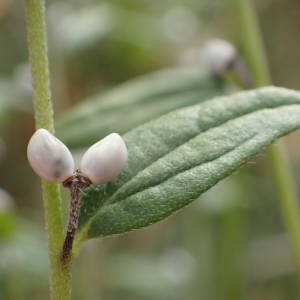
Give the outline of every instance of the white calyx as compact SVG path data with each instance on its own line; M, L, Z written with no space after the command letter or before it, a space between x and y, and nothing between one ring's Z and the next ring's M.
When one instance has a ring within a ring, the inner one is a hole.
M31 138L28 145L27 154L29 162L34 171L44 179L59 183L63 182L74 174L75 170L74 160L68 148L59 140L45 129L38 129ZM81 168L80 172L92 182L96 184L109 182L122 171L126 164L128 155L126 146L121 136L115 133L112 133L90 147L83 156L81 162Z
M115 177L122 171L126 164L128 155L126 146L121 136L116 133L112 133L90 147L85 153L82 158L80 168L81 172L86 176L94 183L105 183L112 180Z
M62 182L72 175L74 171L74 161L72 155L67 147L58 139L50 133L45 129L38 129L31 138L28 145L27 152L27 156L30 164L34 171L41 177L49 181L60 183Z

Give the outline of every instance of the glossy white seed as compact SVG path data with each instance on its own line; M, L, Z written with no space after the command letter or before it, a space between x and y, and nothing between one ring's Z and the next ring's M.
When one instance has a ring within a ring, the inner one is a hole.
M105 183L110 181L118 175L122 171L126 164L128 155L126 146L121 136L116 133L112 133L90 147L85 153L82 158L80 168L82 173L90 179L94 183Z
M30 140L28 145L27 152L27 156L30 164L34 171L41 177L46 180L54 182L61 183L73 174L74 170L74 161L72 156L68 148L58 139L50 133L45 129L38 129L33 135Z
M214 73L219 74L225 71L228 66L233 62L236 57L236 50L234 46L226 40L218 39L212 39L205 44L203 48L202 55L202 60L205 65Z

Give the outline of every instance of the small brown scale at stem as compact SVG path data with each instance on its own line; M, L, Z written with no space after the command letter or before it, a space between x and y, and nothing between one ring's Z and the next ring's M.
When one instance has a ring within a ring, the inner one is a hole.
M72 249L74 237L78 226L78 222L80 211L80 205L81 191L93 183L86 177L81 174L79 170L76 170L75 174L63 182L64 187L69 188L71 197L70 204L70 211L68 224L67 231L62 250L61 258L61 262L63 266L67 265L70 260L71 256Z

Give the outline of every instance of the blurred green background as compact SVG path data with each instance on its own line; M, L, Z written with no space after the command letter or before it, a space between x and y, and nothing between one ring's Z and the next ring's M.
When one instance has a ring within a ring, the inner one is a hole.
M192 204L166 220L144 229L109 238L87 242L73 268L73 299L105 300L194 300L198 299L213 300L267 300L300 299L300 291L290 248L282 221L271 173L266 156L263 152L233 175L217 185ZM231 41L239 48L228 0L183 0L179 1L121 0L102 1L92 0L47 1L48 35L53 98L57 120L62 120L69 109L88 98L108 90L129 79L158 70L173 67L192 67L202 69L200 55L203 45L211 38L223 38ZM29 299L48 299L47 254L39 179L30 168L26 159L26 145L34 129L31 98L30 73L27 58L27 50L24 11L21 1L0 0L0 169L0 299L10 300ZM296 0L255 0L255 5L259 18L275 85L300 89L300 40L300 3ZM295 133L286 138L297 182L300 178L299 134ZM67 212L68 194L64 190L64 203Z

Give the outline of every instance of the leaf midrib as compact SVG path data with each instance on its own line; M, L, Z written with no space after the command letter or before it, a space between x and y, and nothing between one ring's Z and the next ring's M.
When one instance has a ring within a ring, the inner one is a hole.
M237 115L236 117L231 119L227 119L221 123L218 123L217 125L198 132L197 134L193 135L188 139L179 145L175 146L170 152L164 153L164 154L160 156L145 168L141 170L140 170L135 174L119 188L106 199L101 206L102 207L110 204L115 202L111 200L116 197L116 193L117 194L122 190L126 189L129 184L131 183L132 179L155 163L180 147L196 137L200 134L204 134L204 133L222 126L229 122L238 120L238 119L249 115L254 114L260 111L274 110L283 107L287 106L286 107L294 105L300 105L299 102L295 102L297 103L292 103L279 105L275 107L270 108L270 107L262 109L263 108L259 108L255 110L248 112L244 114ZM95 214L96 214L98 210L97 210ZM130 196L130 193L129 195L126 196Z
M141 191L132 194L125 198L128 199L138 194L148 190L165 183L182 174L186 172L188 172L201 166L211 163L215 161L223 158L224 156L229 155L240 147L244 145L260 134L256 132L242 141L234 147L226 151L216 158L203 162L181 171L161 182L152 186L150 186ZM85 236L86 233L88 237L88 233L90 226L96 218L98 214L94 214L91 218L86 224L80 232L79 235L81 237ZM109 205L110 206L117 206L124 202L122 201L118 202L116 202ZM206 191L210 187L205 187L202 192ZM191 199L195 199L198 197L195 197ZM182 206L186 205L186 203L183 205ZM119 233L114 234L115 235Z
M112 205L116 204L112 200L121 189L125 189L130 183L133 178L150 166L155 163L160 159L174 151L178 148L197 136L204 133L209 130L212 130L216 128L220 127L229 122L234 121L247 115L254 114L258 111L264 111L280 109L281 108L295 105L299 105L299 102L295 101L293 102L280 104L276 103L276 106L270 107L269 103L264 108L262 107L256 108L247 112L243 111L235 117L230 119L230 116L215 126L211 127L199 132L188 139L179 145L175 147L169 152L162 155L155 160L144 169L140 170L125 183L108 198L104 201L102 205L97 209L86 223L81 228L80 232L84 232L89 226L93 221L100 209L104 206ZM164 180L154 185L149 186L143 190L159 185L173 177L178 175L183 172L190 170L198 166L198 165L183 170ZM232 151L241 144L238 145L231 149L227 151L220 156L218 158ZM126 195L126 198L130 197L140 192L140 190L135 192L132 194ZM254 137L251 136L241 142L244 143ZM201 164L208 163L212 161L217 158L213 158L212 160L200 163ZM254 134L255 135L258 133Z
M234 151L239 147L248 142L259 133L253 133L255 134L249 136L233 147L224 152L220 155L209 160L200 162L200 163L187 168L185 168L181 170L177 173L163 180L158 183L148 186L145 189L137 191L131 194L126 196L124 200L130 197L132 197L142 192L160 185L166 182L179 175L194 169L200 166L200 165L204 165L212 162L223 157L224 156ZM122 201L111 203L107 203L107 201L104 201L97 211L95 213L80 229L77 233L77 237L76 238L79 242L85 238L85 235L88 231L91 223L93 223L93 222L101 208L112 205L112 206L117 205Z

